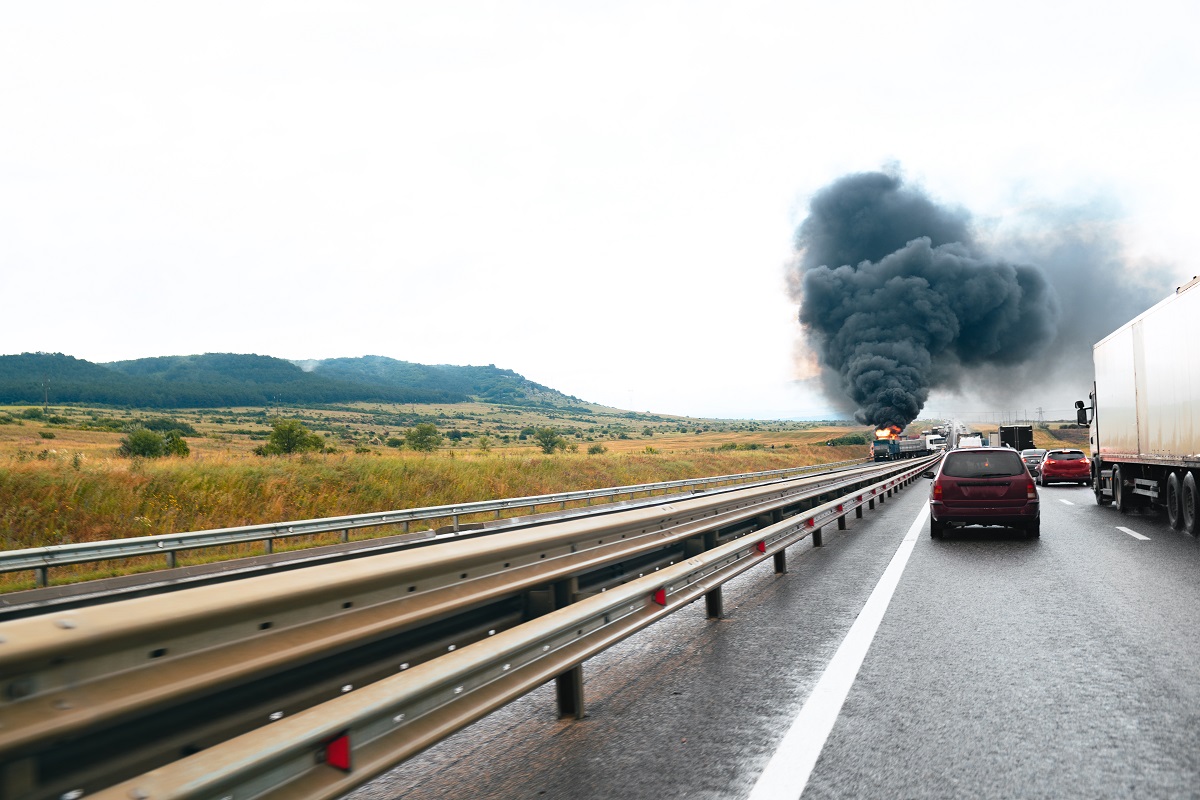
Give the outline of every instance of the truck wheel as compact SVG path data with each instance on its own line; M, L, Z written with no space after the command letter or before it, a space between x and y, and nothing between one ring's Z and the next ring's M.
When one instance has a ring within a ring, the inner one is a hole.
M1168 522L1172 529L1179 530L1183 523L1181 497L1181 483L1178 473L1172 472L1168 478L1166 486L1165 499Z
M1112 486L1113 498L1112 502L1115 508L1122 513L1128 513L1129 509L1129 499L1126 495L1122 482L1122 476L1119 466L1114 465L1112 472Z
M1200 499L1198 495L1196 478L1194 472L1188 472L1182 480L1181 503L1182 529L1193 536L1197 533L1197 517L1200 512L1198 505Z

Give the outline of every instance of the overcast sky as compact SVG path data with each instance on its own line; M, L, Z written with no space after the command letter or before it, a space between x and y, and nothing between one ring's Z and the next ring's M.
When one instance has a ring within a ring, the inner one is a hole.
M794 232L813 193L848 172L897 168L932 196L996 225L1039 208L1099 206L1118 224L1131 263L1159 263L1176 285L1199 271L1200 229L1193 187L1200 183L1200 4L1193 2L737 2L28 3L3 0L0 11L0 353L56 351L95 361L208 352L260 353L297 360L375 354L421 363L496 364L579 398L625 408L698 416L781 418L824 416L833 408L811 382L797 382L797 308L784 283ZM987 398L934 395L931 409L993 409ZM1071 386L1029 400L1056 411L1088 388Z

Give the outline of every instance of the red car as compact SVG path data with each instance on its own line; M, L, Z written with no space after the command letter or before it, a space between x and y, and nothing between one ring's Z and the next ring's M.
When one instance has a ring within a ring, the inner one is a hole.
M967 448L947 452L930 486L931 537L940 538L947 529L974 525L999 526L1022 529L1031 538L1040 536L1040 503L1035 483L1019 453L1010 448Z
M1065 449L1049 450L1041 462L1041 471L1036 481L1041 485L1048 485L1053 482L1075 482L1085 485L1091 484L1091 470L1089 460L1081 450Z

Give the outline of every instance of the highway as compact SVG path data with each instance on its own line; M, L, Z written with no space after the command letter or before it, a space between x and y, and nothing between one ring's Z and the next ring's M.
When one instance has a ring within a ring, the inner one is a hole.
M760 566L725 585L724 619L708 620L700 602L585 662L586 719L557 719L553 687L545 685L349 795L354 800L473 798L797 798L873 797L1200 797L1200 543L1153 515L1125 515L1096 505L1088 487L1042 487L1042 537L1029 541L1016 532L977 529L931 540L925 515L928 481L922 479L843 531L827 529L820 549L806 542L789 550L787 575ZM869 646L856 673L842 652L813 703L808 702L894 558L910 549L876 631L860 623L847 646ZM821 708L831 705L824 687L839 680L849 689L842 704L833 701L828 739L819 736ZM786 736L800 713L799 735Z

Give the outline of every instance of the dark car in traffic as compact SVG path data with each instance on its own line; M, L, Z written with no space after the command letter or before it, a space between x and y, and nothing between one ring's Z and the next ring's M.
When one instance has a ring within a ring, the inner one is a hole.
M1048 450L1041 462L1037 482L1043 486L1058 482L1071 482L1086 485L1091 483L1091 470L1090 463L1087 457L1081 450L1073 449Z
M1040 465L1047 451L1043 449L1034 448L1036 449L1025 449L1020 452L1021 458L1025 463L1031 475L1036 478L1040 472Z
M931 536L936 539L949 529L971 526L1001 526L1023 530L1031 539L1040 536L1040 504L1036 486L1021 455L1011 448L988 448L957 449L947 453L933 477L930 493Z

